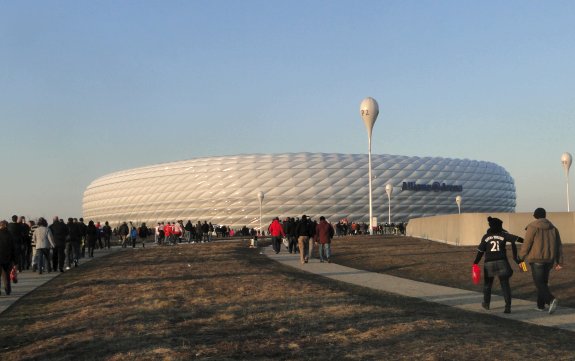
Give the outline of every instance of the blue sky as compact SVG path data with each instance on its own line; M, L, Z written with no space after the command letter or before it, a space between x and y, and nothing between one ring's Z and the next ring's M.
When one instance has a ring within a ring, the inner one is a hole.
M373 131L372 153L463 158L490 161L505 167L516 181L518 211L530 211L541 205L549 211L566 211L565 178L560 161L562 152L575 152L575 2L567 1L230 1L73 1L0 1L0 152L6 161L0 185L0 219L17 213L32 216L80 216L83 190L97 177L122 169L203 156L252 153L315 152L367 153L367 135L358 110L361 100L369 95L379 102L380 114Z

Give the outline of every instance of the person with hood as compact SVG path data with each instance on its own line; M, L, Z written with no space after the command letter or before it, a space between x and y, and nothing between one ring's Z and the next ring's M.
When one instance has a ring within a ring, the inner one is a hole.
M511 290L509 280L513 273L507 258L506 249L507 242L511 243L514 261L519 264L520 262L517 255L517 251L516 242L523 242L520 237L510 234L503 230L503 223L499 218L488 217L489 228L484 236L483 236L479 245L477 255L473 263L477 265L485 253L484 270L484 282L483 291L484 299L482 306L485 310L490 310L491 293L493 282L496 275L499 279L505 302L504 313L511 313Z
M272 238L272 246L276 254L280 253L282 242L282 237L285 237L285 233L283 228L280 222L278 217L275 217L270 225L269 224L268 230Z
M548 286L549 276L551 269L558 271L562 269L563 265L563 260L562 243L558 229L546 218L546 211L542 208L537 208L534 212L533 216L536 220L527 225L524 244L522 246L519 255L520 260L525 260L530 264L533 280L537 290L537 310L541 311L545 311L545 305L549 305L548 314L554 313L558 305L558 301L550 291Z

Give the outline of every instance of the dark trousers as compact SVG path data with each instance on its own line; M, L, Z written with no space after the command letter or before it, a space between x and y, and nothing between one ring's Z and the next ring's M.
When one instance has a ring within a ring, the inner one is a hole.
M22 271L24 269L23 258L22 247L22 243L18 242L19 243L14 243L14 254L18 271Z
M289 239L289 243L288 250L289 248L289 253L296 253L297 251L298 246L297 241L297 237L293 236L289 236L288 239Z
M538 308L544 308L546 304L550 304L553 300L555 298L551 293L548 286L549 276L550 271L553 265L550 263L531 263L532 275L537 291L537 304Z
M63 245L61 246L56 246L53 251L52 260L52 265L53 270L63 270L64 266L65 258L65 246Z
M278 253L280 252L282 243L282 238L278 236L273 236L272 239L272 246L275 252Z
M4 285L4 289L7 295L11 293L11 285L10 274L12 266L10 262L6 263L0 263L0 283Z
M509 281L509 277L505 277L499 276L499 279L505 302L506 307L511 307L511 290ZM484 294L484 302L490 305L492 286L494 281L494 277L487 277L484 271L484 286L483 290Z
M108 235L104 235L104 247L110 249L110 238L112 238Z
M66 252L67 266L71 268L73 262L75 265L76 263L80 257L80 246L81 248L80 242L67 242L66 245Z

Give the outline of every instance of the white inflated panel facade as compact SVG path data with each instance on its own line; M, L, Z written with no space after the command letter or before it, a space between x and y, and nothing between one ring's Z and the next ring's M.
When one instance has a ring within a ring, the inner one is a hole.
M111 173L95 180L85 190L83 200L83 215L86 220L109 221L113 226L123 221L145 222L152 225L160 221L190 220L194 223L206 221L235 228L245 226L258 228L260 209L257 193L263 191L262 218L265 225L274 217L297 217L305 214L314 217L325 216L331 223L346 218L350 221L369 223L368 159L365 154L288 153L268 155L262 154L210 157L160 164ZM431 157L414 157L391 155L372 155L373 188L373 215L381 223L388 221L388 200L384 185L390 182L394 186L391 202L391 222L407 221L414 217L458 213L455 196L462 195L461 212L514 212L516 203L514 180L505 169L491 162Z

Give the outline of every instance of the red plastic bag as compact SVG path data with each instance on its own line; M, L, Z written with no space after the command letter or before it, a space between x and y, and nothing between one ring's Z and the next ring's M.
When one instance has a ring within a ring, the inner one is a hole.
M10 280L14 283L18 283L17 274L17 269L14 265L10 273Z
M476 264L473 264L472 269L472 275L473 283L475 284L479 284L481 276L481 271L480 267Z

